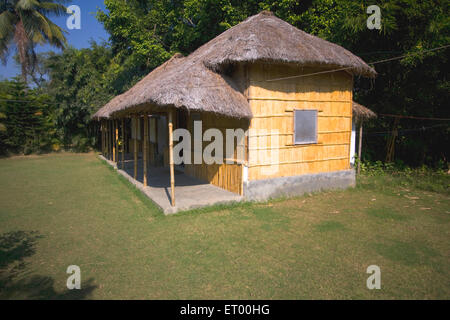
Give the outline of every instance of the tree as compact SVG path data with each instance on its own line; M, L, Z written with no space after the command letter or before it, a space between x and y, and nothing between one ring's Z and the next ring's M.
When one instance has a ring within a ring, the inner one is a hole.
M53 143L55 143L55 133L54 110L49 102L50 96L38 92L34 89L30 89L19 77L10 81L4 81L0 83L0 114L3 115L1 120L4 127L0 132L0 153L13 152L26 153L45 151L49 151Z
M246 0L199 0L105 0L106 11L97 11L97 18L110 34L110 40L113 56L111 67L117 75L115 85L122 88L121 92L130 87L153 69L161 64L177 52L187 55L205 43L224 31L239 23L248 17L265 9L273 10L280 17L290 22L295 21L295 17L305 11L313 0Z
M50 52L39 52L35 56L34 66L30 69L27 70L27 80L28 78L30 83L30 81L38 88L42 87L46 83L48 74L48 70L46 67L46 62L51 54ZM15 63L19 66L21 65L18 53L14 57Z
M48 73L49 81L42 86L41 91L49 94L57 107L55 115L59 138L65 147L71 149L84 150L95 143L95 135L91 131L91 115L118 93L115 89L118 76L115 69L111 49L105 45L100 45L92 42L90 48L78 49L68 47L61 54L49 53L43 64Z
M429 1L413 0L381 0L377 1L365 1L361 3L345 1L347 4L337 1L339 9L345 8L334 23L330 27L332 31L327 38L347 48L367 61L376 61L407 55L399 60L373 65L379 74L374 81L355 78L355 99L372 109L379 114L394 114L410 116L437 118L450 118L450 109L446 107L450 96L448 76L449 64L449 47L434 51L426 51L429 49L443 47L450 43L450 19L448 14L450 2L446 0ZM415 166L424 164L433 165L447 161L450 155L447 146L450 141L448 122L420 120L401 120L398 124L400 136L396 141L396 160ZM381 116L367 127L368 131L386 132L382 135L366 135L368 145L366 157L375 160L385 160L387 142L391 131L396 124L392 118ZM368 15L365 10L370 4L377 4L382 10L381 31L369 30L366 25ZM315 2L326 2L325 0Z
M9 48L14 44L21 64L22 80L27 83L27 74L33 73L29 70L35 66L36 59L35 48L36 44L43 44L47 43L59 48L65 48L66 40L62 29L51 21L47 16L51 14L60 15L66 12L66 8L61 4L56 1L49 0L45 1L35 0L5 0L0 3L0 58L5 64Z

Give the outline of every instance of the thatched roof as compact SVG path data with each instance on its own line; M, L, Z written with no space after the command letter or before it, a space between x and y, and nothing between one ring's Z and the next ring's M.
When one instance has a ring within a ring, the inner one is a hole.
M199 60L189 57L178 55L153 71L118 99L107 104L107 111L97 115L118 115L122 112L129 112L138 111L151 105L153 110L161 111L170 106L178 108L185 108L191 111L203 111L216 113L238 118L251 118L252 115L247 100L239 90L231 78L217 73L209 69Z
M244 62L253 62L262 61L272 63L288 63L306 66L320 66L326 68L350 68L346 71L358 75L374 77L377 73L361 59L342 47L306 33L278 18L269 12L263 11L224 32L199 48L187 57L176 57L157 68L144 78L128 91L114 98L94 115L95 118L115 116L125 111L129 112L143 109L151 105L153 109L158 108L162 110L170 106L192 110L211 112L238 118L251 118L252 114L247 101L243 94L239 91L236 83L220 72L229 64Z
M203 56L205 64L215 70L231 62L248 62L265 61L270 62L293 63L304 66L319 66L335 68L347 68L354 74L369 77L376 77L376 72L361 59L342 47L305 32L276 17L272 12L263 11L258 14L250 17L241 23L229 29L198 49L195 53Z
M156 68L127 91L115 97L111 100L105 105L96 112L92 117L95 119L103 118L107 118L122 105L126 105L130 100L146 83L150 83L169 67L179 61L178 59L182 59L184 57L180 54L176 54L168 60Z
M352 107L352 111L354 119L358 122L360 121L364 121L372 118L376 118L377 116L374 112L367 108L353 101Z

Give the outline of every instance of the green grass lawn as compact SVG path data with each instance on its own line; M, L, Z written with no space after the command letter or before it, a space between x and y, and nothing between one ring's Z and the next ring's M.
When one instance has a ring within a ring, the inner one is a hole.
M327 192L258 204L244 204L206 209L166 217L147 199L93 154L55 154L41 156L19 157L0 160L0 299L54 299L73 298L96 299L394 299L403 298L450 299L450 212L449 177L398 177L392 176L362 177L355 189ZM381 268L381 290L368 290L366 286L366 268L373 263ZM68 265L81 266L82 290L67 290Z

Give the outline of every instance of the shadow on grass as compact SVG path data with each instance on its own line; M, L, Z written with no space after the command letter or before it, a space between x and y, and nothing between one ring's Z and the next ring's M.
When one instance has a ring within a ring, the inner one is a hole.
M385 207L376 207L374 208L370 208L366 209L366 214L372 217L374 217L381 220L387 220L402 221L410 219L408 218L410 217L400 214L391 208Z
M162 210L149 198L140 190L123 176L117 173L117 170L110 165L106 160L99 158L100 164L107 168L111 172L115 174L108 176L108 179L122 184L146 206L154 217L163 217L165 216Z
M408 242L401 241L395 240L384 242L378 243L374 243L373 247L377 253L386 258L392 261L402 263L402 264L411 266L418 265L429 265L433 266L433 258L440 256L438 252L426 244L422 242L412 240Z
M52 300L67 299L85 299L97 288L93 283L93 278L82 283L82 289L78 290L67 290L63 292L56 292L54 288L54 279L48 276L34 275L29 275L28 263L27 259L34 255L36 251L35 247L37 242L42 236L35 231L17 231L5 233L0 236L0 299L48 299Z
M319 223L314 226L316 231L321 232L325 232L339 230L346 230L345 226L341 223L336 221L324 221L320 223Z

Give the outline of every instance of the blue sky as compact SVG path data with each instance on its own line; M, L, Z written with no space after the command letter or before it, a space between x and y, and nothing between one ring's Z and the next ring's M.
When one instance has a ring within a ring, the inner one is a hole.
M105 10L105 6L102 0L68 0L65 4L66 8L72 5L78 5L81 10L81 29L68 30L66 23L69 14L60 17L50 16L49 18L60 27L67 31L66 37L68 44L76 48L82 48L89 47L89 43L91 39L98 42L107 41L109 37L108 33L104 29L102 24L97 21L95 14L98 8ZM13 59L15 53L14 48L10 52L10 54L6 66L0 63L0 79L5 79L13 77L20 73L20 67L16 65ZM37 52L54 51L61 51L46 45L44 46L38 46L36 49Z

